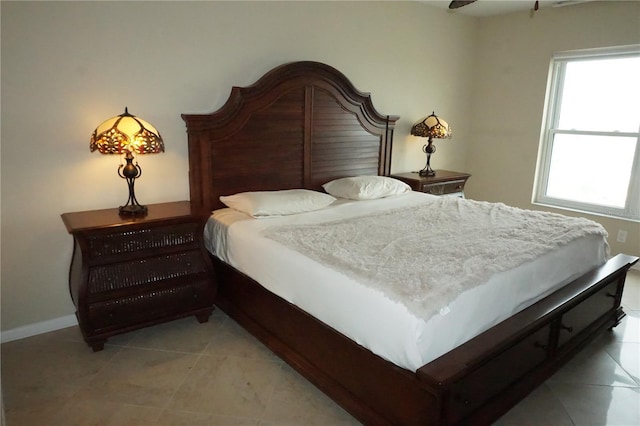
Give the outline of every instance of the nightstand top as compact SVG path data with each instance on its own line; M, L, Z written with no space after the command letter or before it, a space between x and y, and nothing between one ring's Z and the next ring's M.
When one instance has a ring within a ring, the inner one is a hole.
M397 177L406 179L410 179L420 181L426 181L436 183L436 182L447 181L462 179L467 180L471 175L471 174L452 171L444 170L435 170L435 176L420 176L418 172L394 173L389 177Z
M141 217L120 217L118 208L66 213L61 215L63 221L69 233L73 233L98 229L136 224L158 222L192 216L190 201L178 201L165 203L151 204L147 205L148 211L148 215Z

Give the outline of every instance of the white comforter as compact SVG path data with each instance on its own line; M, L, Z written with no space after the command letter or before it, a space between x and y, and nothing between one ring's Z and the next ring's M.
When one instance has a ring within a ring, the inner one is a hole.
M523 218L518 210L501 205L449 198L440 198L412 192L403 195L370 201L354 201L340 200L328 208L319 211L283 217L254 219L230 209L216 211L207 225L206 238L209 250L286 300L290 301L385 359L413 371L555 290L572 278L603 262L608 254L604 230L592 221L530 212ZM372 265L379 264L389 252L379 256L382 233L391 237L390 245L398 249L391 257L402 256L413 260L402 267L412 278L405 281L388 279L400 272L396 268L386 269L378 281L366 277ZM362 257L340 254L327 243L329 234L340 235L342 246L352 253L363 247L369 264L362 264ZM398 296L397 286L404 282L418 283L412 294L404 298ZM440 296L427 299L421 283L436 284L431 292ZM416 209L424 224L419 226L406 212ZM393 219L387 211L400 209L402 220ZM483 252L482 256L468 256L471 245ZM520 255L514 256L513 236L518 242ZM520 222L518 227L505 226L507 222ZM523 220L536 230L529 233ZM478 209L485 211L489 215L480 215ZM468 260L460 260L465 251ZM388 216L386 224L379 221ZM490 226L496 231L487 233Z

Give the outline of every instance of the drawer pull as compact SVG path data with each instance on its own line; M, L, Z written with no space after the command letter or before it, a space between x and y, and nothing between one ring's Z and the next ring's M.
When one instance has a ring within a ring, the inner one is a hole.
M548 345L542 344L538 342L535 342L534 345L534 347L539 348L545 351L548 349Z
M617 296L618 295L614 294L607 292L606 295L607 297L616 298Z
M567 326L561 323L560 325L560 329L562 330L566 330L567 332L572 333L573 331L573 327L569 326Z
M455 401L460 402L465 405L469 405L470 404L470 400L465 398L461 395L460 394L457 394L454 396L454 400L457 400Z

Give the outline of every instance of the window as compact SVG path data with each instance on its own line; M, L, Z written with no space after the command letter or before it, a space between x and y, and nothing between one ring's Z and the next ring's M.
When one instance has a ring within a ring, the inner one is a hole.
M536 182L533 198L534 203L597 214L640 221L640 46L629 46L621 48L593 50L558 54L552 59L545 117L543 124Z

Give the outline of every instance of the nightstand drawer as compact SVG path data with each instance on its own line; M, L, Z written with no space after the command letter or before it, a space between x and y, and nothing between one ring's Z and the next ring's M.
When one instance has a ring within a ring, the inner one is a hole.
M141 323L157 319L200 309L209 306L212 295L210 281L204 276L186 285L168 287L154 291L117 298L95 303L90 303L88 307L89 319L92 329L99 333L123 326Z
M134 253L145 255L144 251L152 250L156 250L168 247L184 246L189 244L197 246L197 239L196 234L201 228L198 223L183 223L175 225L150 227L141 229L124 229L120 231L113 231L96 233L91 235L87 238L89 246L89 255L95 260L108 256L125 255L130 255Z
M390 177L400 180L406 183L415 191L421 192L437 196L446 195L458 195L464 198L464 188L470 174L444 170L436 170L434 176L421 176L416 172L392 174Z
M434 195L443 195L462 192L464 190L465 180L459 180L457 181L431 184L425 183L421 185L420 191L426 193Z
M90 297L94 297L99 294L143 285L155 285L165 280L177 278L199 273L207 272L207 266L199 249L162 256L138 259L130 261L97 266L90 269L87 289Z

